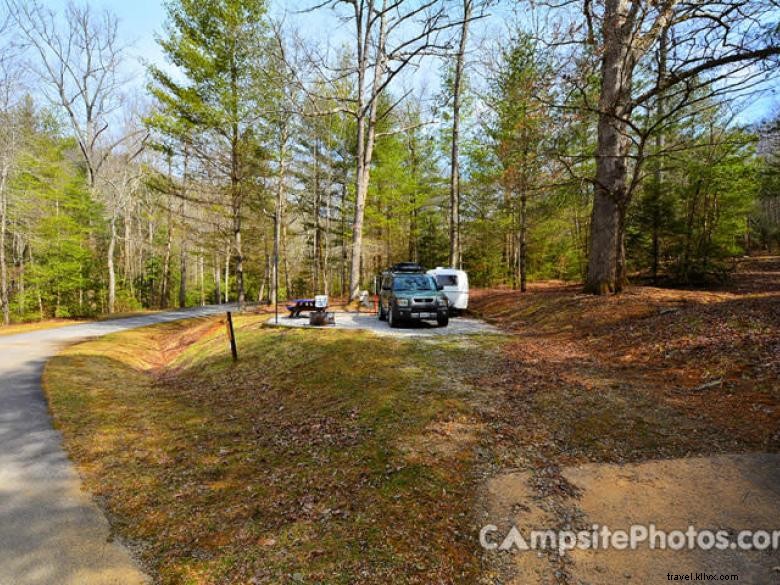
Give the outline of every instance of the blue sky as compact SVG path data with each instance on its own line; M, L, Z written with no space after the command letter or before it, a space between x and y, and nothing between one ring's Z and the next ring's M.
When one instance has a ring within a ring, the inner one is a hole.
M90 4L98 8L108 8L119 17L121 33L127 43L131 45L131 66L135 74L136 83L140 86L144 83L144 69L141 63L147 61L159 64L164 63L164 59L154 37L162 31L165 19L165 11L162 0L88 0ZM271 13L278 17L287 12L286 20L293 23L299 32L309 37L314 37L323 42L329 40L338 42L348 39L349 29L339 22L331 10L321 9L315 14L301 15L295 12L303 6L311 5L315 0L271 0ZM754 121L769 115L778 104L777 95L767 95L748 102L739 118L746 122ZM416 85L434 89L438 82L438 67L430 63L417 72ZM510 16L505 9L505 14L494 17L482 26L492 29L502 26L503 18ZM43 0L47 4L56 10L60 10L66 5L67 0Z

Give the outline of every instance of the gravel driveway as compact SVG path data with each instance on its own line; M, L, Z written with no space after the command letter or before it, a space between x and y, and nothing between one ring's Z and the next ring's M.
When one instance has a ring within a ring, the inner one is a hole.
M448 327L438 327L434 322L405 323L396 328L390 328L387 322L379 321L375 314L365 314L339 312L335 314L336 324L326 327L313 327L309 325L308 317L292 319L285 315L279 317L278 325L291 327L314 328L318 329L323 328L355 329L371 331L379 335L383 335L399 337L414 337L447 336L479 334L491 334L502 333L499 329L478 319L461 317L450 319ZM272 315L267 323L276 324L275 319Z

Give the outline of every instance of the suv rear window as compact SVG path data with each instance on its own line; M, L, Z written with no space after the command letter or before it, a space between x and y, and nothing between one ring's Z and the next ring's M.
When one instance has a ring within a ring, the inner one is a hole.
M441 286L453 286L458 287L458 279L457 275L441 274L443 275L436 275L436 279L437 283Z
M432 278L426 275L411 275L407 276L395 276L393 280L393 291L429 291L436 290L436 287Z

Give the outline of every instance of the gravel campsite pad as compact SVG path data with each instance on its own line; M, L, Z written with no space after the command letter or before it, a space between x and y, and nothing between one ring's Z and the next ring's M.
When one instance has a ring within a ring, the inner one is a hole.
M343 329L355 329L368 330L380 335L400 337L415 337L482 334L499 334L500 330L479 319L459 317L451 319L447 327L439 327L434 323L426 321L400 324L398 328L391 328L387 322L379 321L375 314L367 314L336 312L335 317L336 324L323 327L316 327L309 325L308 317L290 318L286 315L279 315L278 326L298 327L322 329L338 328ZM275 317L271 316L267 323L276 324Z

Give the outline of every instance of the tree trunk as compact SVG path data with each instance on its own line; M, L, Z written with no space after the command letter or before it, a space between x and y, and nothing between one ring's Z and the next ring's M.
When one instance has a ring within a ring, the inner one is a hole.
M618 210L615 203L603 189L597 188L594 200L591 222L590 237L590 247L588 265L588 269L585 286L585 291L595 294L606 294L615 290L615 281L618 222Z
M186 301L187 291L186 292L187 284L187 252L186 243L183 239L180 246L180 274L179 297L179 308L185 308L187 303Z
M230 293L230 284L229 280L230 268L230 244L228 243L226 247L225 259L224 278L224 301L226 304L229 303Z
M587 277L585 284L586 292L599 295L617 291L620 287L618 283L618 250L622 248L621 215L628 198L626 157L629 145L625 120L630 114L631 77L633 69L633 58L630 38L624 38L631 33L631 27L626 25L627 0L607 0L605 7L603 31L604 39L599 106L595 191L590 233L590 246Z
M325 202L326 210L323 241L323 294L330 295L331 291L331 245L330 241L331 229L332 190L332 176L329 176L327 193Z
M652 200L651 204L652 222L651 248L652 264L651 270L653 282L657 284L660 260L660 234L662 218L661 211L661 204L663 173L663 151L665 144L665 133L661 127L656 131L655 144L656 158L654 166L654 179L652 189ZM659 38L658 61L658 79L662 82L666 77L668 45L668 28L664 28ZM663 125L663 119L665 115L665 99L664 92L660 92L657 98L657 110L656 115L659 124Z
M320 155L320 149L319 138L317 138L315 145L315 165L313 214L312 219L314 227L313 250L313 292L317 294L323 293L325 277L325 253L323 241L324 239L321 211L323 201L321 184Z
M277 199L274 217L274 231L273 254L273 261L270 265L270 277L269 281L270 285L269 298L270 304L274 305L278 302L279 296L279 258L281 251L281 209L278 197Z
M353 228L352 241L352 254L350 270L350 283L349 296L350 300L356 299L359 295L359 290L362 279L361 276L361 264L363 236L363 228L366 202L370 172L366 166L366 163L358 163L356 186L356 195L354 216L352 228ZM358 159L364 158L359 154Z
M284 268L285 284L285 298L289 299L290 297L291 286L289 264L287 229L287 225L282 222L281 243L281 260Z
M527 194L523 192L520 198L520 215L519 238L519 265L520 287L520 292L526 292L527 284Z
M10 310L7 267L6 251L7 211L7 197L6 190L8 171L7 167L4 167L0 176L0 305L2 308L2 321L5 326L10 325Z
M215 301L216 304L222 304L221 285L221 265L219 255L215 253L214 260L214 281L215 287L214 291Z
M168 228L166 245L164 257L163 269L160 298L160 308L164 309L168 307L170 299L170 266L172 243L173 236L172 233L172 219L169 212L168 223Z
M236 261L235 272L236 276L237 298L239 310L243 310L245 302L243 259L242 237L241 228L241 213L239 208L234 217L234 242L236 254Z
M269 281L271 270L271 260L266 247L266 252L263 277L261 284L258 290L257 301L258 303L262 303L265 297L266 289Z
M17 301L18 313L19 317L23 319L26 313L26 263L25 256L28 247L25 244L21 236L15 234L15 240L18 240L17 245L19 265L19 284Z
M340 245L341 249L340 268L340 285L339 294L343 297L346 291L347 277L347 267L348 253L346 243L346 213L347 191L346 175L342 184L341 199L340 222Z
M116 281L114 261L114 257L116 242L116 215L113 213L110 223L110 239L107 256L107 264L109 281L108 284L108 310L109 314L113 314L115 310L116 290Z
M374 76L367 117L365 111L363 95L368 56L364 55L359 64L357 137L356 176L356 194L353 227L351 268L350 275L350 301L358 298L362 281L363 230L365 211L376 132L377 111L383 77L385 70L386 16L387 0L384 0L380 16L380 25L377 43L377 62L374 67ZM373 14L368 18L374 18Z
M618 226L616 244L617 245L615 259L616 264L615 273L615 292L618 293L622 292L627 282L627 270L625 248L625 229L627 208L626 210L627 201L623 201L618 207Z
M126 288L127 286L131 291L133 288L133 283L131 263L132 255L132 219L133 215L128 202L125 209L124 220L124 235L123 258L123 277Z
M289 130L286 119L280 129L279 156L279 174L277 183L275 207L274 208L274 226L273 259L269 282L270 288L269 299L271 304L274 305L278 302L279 296L279 268L280 264L282 228L286 190L287 150L287 143L289 139Z
M245 302L242 237L241 230L243 199L241 154L239 146L240 137L238 106L239 100L238 73L238 66L235 60L235 55L231 55L231 81L230 85L231 93L232 134L231 139L231 196L234 243L236 258L235 272L237 293L238 309L242 311ZM226 301L227 303L228 288L226 284ZM226 277L229 272L226 268Z
M471 18L473 0L463 0L463 19L458 52L456 56L456 63L453 93L453 118L451 144L450 202L449 234L450 238L449 262L451 267L460 268L462 263L462 257L460 234L460 177L459 152L460 114L464 67L469 25Z
M206 303L205 286L205 277L204 273L205 271L203 249L202 251L202 247L199 251L198 262L198 267L199 275L198 273L200 292L200 305L204 307Z

